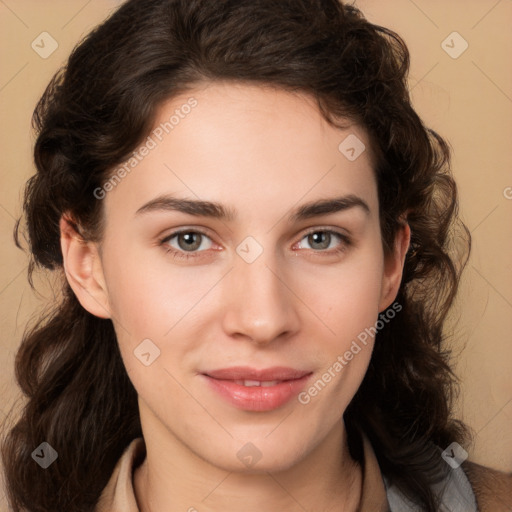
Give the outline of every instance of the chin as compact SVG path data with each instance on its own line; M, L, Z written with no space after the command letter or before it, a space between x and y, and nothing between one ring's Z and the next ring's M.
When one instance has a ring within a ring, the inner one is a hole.
M285 447L281 440L270 442L261 437L259 442L258 440L234 443L233 449L224 447L220 448L217 455L211 454L207 459L212 464L226 471L248 474L265 474L269 472L275 472L286 471L298 463L306 456L303 438L297 442L298 446L291 446Z

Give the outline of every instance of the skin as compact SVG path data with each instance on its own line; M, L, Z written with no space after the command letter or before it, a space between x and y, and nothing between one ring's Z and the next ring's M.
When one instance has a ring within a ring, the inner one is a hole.
M398 291L411 232L406 223L398 233L393 253L384 257L379 226L377 189L367 133L360 127L334 128L323 119L311 97L254 85L217 82L200 86L160 106L156 127L193 96L199 104L103 199L106 224L101 244L81 240L62 216L61 241L67 279L84 308L102 318L112 318L126 369L137 391L147 457L134 476L137 499L142 511L189 510L192 506L199 511L356 510L360 497L361 467L350 457L342 415L365 375L373 345L373 339L306 406L295 399L269 412L243 411L232 406L207 386L199 372L239 365L261 368L284 366L313 371L313 383L347 350L357 335L376 323L379 314L392 304ZM141 206L163 193L182 198L215 201L236 212L236 219L224 220L172 211L153 211L135 215ZM353 193L369 205L369 213L357 207L296 222L287 220L290 212L304 203ZM180 227L208 233L193 257L177 259L165 249L185 252L183 240L160 241ZM349 161L337 148L349 134L355 134L368 148L354 161ZM137 346L148 337L160 350L160 356L148 367L133 355ZM235 250L250 235L264 250L254 262L248 264ZM249 441L257 447L262 458L253 466L245 467L236 454ZM350 245L333 234L326 247L306 236L311 232L337 231L350 237Z

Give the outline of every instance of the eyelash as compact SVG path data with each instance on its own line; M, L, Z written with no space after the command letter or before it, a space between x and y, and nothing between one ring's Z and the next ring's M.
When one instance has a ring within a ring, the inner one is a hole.
M165 246L166 253L170 253L174 259L184 259L186 260L199 257L203 251L188 252L175 249L168 245L168 242L181 234L199 234L208 238L210 238L206 233L198 229L184 229L173 232L159 241L160 245ZM334 235L340 239L342 243L337 248L329 250L318 250L310 249L316 253L324 253L328 255L340 254L346 251L352 244L351 238L344 234L331 229L322 229L316 228L309 231L303 235L299 242L310 235L317 233L327 233L331 235Z

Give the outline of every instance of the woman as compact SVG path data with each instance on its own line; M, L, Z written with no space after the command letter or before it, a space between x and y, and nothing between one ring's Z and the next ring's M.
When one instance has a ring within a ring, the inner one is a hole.
M409 61L406 46L395 33L367 22L356 8L330 0L265 0L209 2L205 0L130 0L75 48L65 69L54 78L37 107L36 174L26 186L25 207L33 264L58 271L64 291L52 314L25 335L16 363L18 380L28 399L25 411L2 445L11 505L14 511L303 510L498 510L507 506L507 476L462 461L468 437L464 425L450 416L454 385L441 330L469 252L469 234L457 217L457 190L449 169L449 151L443 139L423 125L411 106L406 81ZM466 253L460 262L447 253L458 224L466 236Z

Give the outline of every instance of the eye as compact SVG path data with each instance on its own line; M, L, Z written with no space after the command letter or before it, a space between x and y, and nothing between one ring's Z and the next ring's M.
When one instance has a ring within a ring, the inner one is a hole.
M351 241L349 237L341 233L331 230L324 230L316 229L315 231L311 231L303 237L299 243L299 249L303 248L304 239L310 246L310 248L317 252L326 252L330 253L343 251L347 249L347 247L351 245ZM335 249L333 250L327 250L329 249Z
M212 247L212 241L206 234L196 230L183 230L172 233L159 242L165 247L167 251L173 254L175 258L185 257L183 258L194 257L196 252L202 252Z
M197 230L187 229L174 232L170 234L160 241L160 245L164 246L167 253L171 253L174 259L178 259L182 258L186 259L200 257L202 252L212 248L213 243L210 237L204 233ZM303 246L305 240L313 251L318 253L333 254L346 251L352 243L350 238L346 235L333 230L317 228L304 236L296 245L300 249L309 248Z

